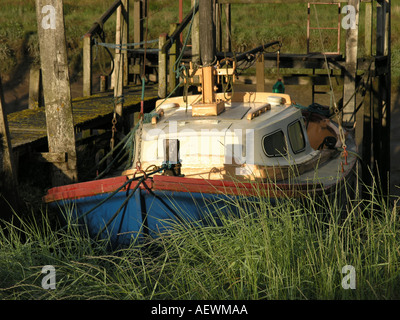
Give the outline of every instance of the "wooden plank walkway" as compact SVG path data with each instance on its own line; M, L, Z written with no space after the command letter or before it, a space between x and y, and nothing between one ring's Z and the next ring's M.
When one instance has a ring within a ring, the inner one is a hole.
M47 131L46 126L45 107L33 109L27 109L17 112L12 113L7 116L13 150L18 152L20 155L40 147L46 146L47 142ZM96 94L89 97L73 99L72 103L75 128L75 133L87 129L111 128L111 122L114 110L113 99L113 92L110 91ZM141 86L133 86L124 88L124 113L127 115L140 111L141 91ZM154 107L156 98L158 100L157 91L157 85L146 86L145 95L145 108L148 112Z

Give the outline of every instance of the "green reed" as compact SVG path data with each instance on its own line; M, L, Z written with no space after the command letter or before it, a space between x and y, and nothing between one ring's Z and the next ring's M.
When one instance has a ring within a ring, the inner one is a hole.
M71 220L67 222L67 228L62 229L49 222L48 214L43 213L43 219L33 219L29 222L16 217L14 222L6 224L0 231L0 298L5 299L399 299L398 288L400 284L400 220L396 207L399 199L389 199L379 194L376 184L370 191L368 200L349 195L353 192L348 184L331 195L306 194L302 199L285 197L273 203L265 196L264 191L254 184L256 196L250 199L228 198L217 200L223 203L210 202L204 213L208 220L207 226L203 227L189 223L176 223L172 229L155 239L150 238L140 244L136 243L124 248L111 249L107 240L95 241L89 237L82 226ZM56 270L56 290L44 290L40 284L44 276L41 272L44 265L53 265ZM347 265L354 266L356 289L344 289L341 282L346 275L341 269ZM217 215L211 213L217 208L221 209L225 206L233 209ZM338 200L347 197L345 206Z

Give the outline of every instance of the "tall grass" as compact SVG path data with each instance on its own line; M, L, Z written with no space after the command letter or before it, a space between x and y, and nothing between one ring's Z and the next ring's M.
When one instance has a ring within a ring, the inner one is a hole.
M218 216L223 226L216 222L201 228L189 225L178 224L169 232L141 244L112 250L105 241L95 242L77 225L70 221L66 229L54 228L45 214L43 219L9 224L0 233L0 298L5 299L350 299L398 299L400 280L400 218L396 210L397 200L391 206L386 198L378 195L376 187L368 200L349 199L344 215L338 215L338 197L323 197L322 202L310 195L303 202L288 198L273 205L265 198L256 197L245 206L241 200L233 200L235 214ZM56 270L56 290L44 290L40 284L44 276L41 272L43 265L53 265ZM342 268L347 265L355 267L356 288L347 290L342 287Z

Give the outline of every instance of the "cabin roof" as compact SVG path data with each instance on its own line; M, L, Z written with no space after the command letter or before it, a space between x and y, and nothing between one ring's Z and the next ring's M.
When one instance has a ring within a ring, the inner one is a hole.
M245 122L244 125L252 126L260 122L270 121L273 122L281 120L291 114L295 111L285 105L274 105L259 117L256 117L252 120L248 120L246 116L247 114L269 104L262 102L233 102L231 103L226 103L225 107L225 111L217 116L199 116L193 117L190 104L187 108L184 107L174 108L167 111L165 117L159 122L164 123L175 121L181 124L183 122L188 125L200 123L207 124L205 123L215 124L223 122Z

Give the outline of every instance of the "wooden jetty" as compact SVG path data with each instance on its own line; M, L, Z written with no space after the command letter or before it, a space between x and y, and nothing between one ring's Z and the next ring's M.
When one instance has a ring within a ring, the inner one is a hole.
M47 146L47 138L46 115L44 108L36 108L34 109L26 109L18 112L12 113L7 116L11 140L14 152L20 156L28 154L37 150L44 150ZM113 101L114 97L113 92L108 91L103 93L98 93L89 97L76 98L72 100L72 105L74 124L78 142L86 137L91 136L94 130L110 130L112 125L112 121L114 110L114 105ZM140 111L141 97L141 86L131 86L125 88L125 92L124 113L128 116ZM154 104L157 97L157 86L147 86L145 100L148 109Z

